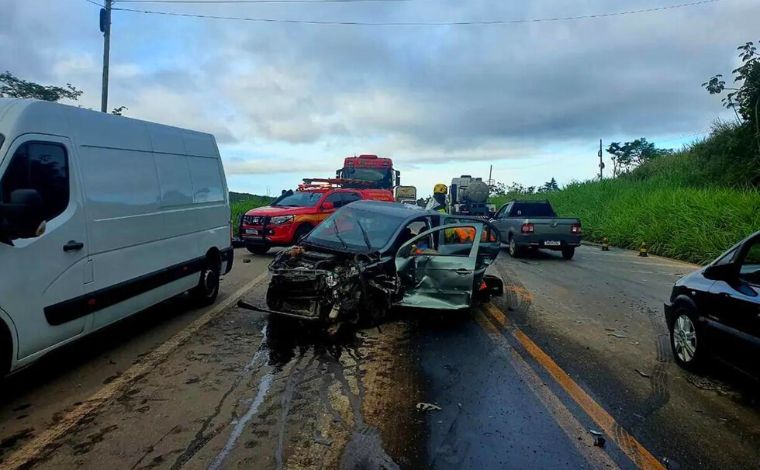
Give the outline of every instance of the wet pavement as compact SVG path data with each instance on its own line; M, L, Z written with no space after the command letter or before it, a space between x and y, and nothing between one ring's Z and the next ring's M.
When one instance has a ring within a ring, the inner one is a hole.
M207 313L190 314L179 304L163 305L131 327L123 325L88 347L81 344L63 356L1 383L5 400L0 410L0 468L19 462L33 468L357 468L666 468L748 468L760 461L760 419L751 396L756 390L733 374L720 373L699 377L683 372L672 363L660 307L677 275L693 267L654 257L643 260L619 249L605 254L584 246L570 263L552 254L538 254L516 261L502 253L494 267L507 281L506 297L469 313L445 314L401 310L380 327L332 335L229 305L171 347L172 335L186 331ZM252 262L236 265L244 276L229 279L228 294L264 271L268 258L236 253ZM259 282L244 296L250 303L262 303L267 282ZM149 320L164 310L176 311L165 323ZM599 431L606 443L598 447L590 430ZM45 441L50 429L66 430ZM63 364L76 364L67 372Z

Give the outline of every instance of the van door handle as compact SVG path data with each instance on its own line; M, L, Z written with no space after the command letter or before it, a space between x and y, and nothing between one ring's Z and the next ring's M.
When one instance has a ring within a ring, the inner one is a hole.
M464 268L460 268L455 271L458 275L467 275L472 273L472 270L469 270Z
M63 246L63 252L77 251L81 250L84 246L84 243L72 240L68 242Z

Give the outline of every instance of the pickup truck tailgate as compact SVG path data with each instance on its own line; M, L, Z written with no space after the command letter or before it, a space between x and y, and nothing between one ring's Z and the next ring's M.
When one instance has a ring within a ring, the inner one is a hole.
M531 222L534 226L534 233L540 235L567 235L571 233L571 226L580 223L578 219L574 218L531 218L525 222Z

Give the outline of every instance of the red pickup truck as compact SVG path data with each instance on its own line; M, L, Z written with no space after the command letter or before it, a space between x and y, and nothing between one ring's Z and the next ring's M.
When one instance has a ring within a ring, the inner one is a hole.
M364 199L394 202L393 193L387 190L371 189L347 189L341 188L304 186L295 191L286 191L269 206L256 208L249 211L242 217L239 233L247 249L253 254L264 254L273 246L290 246L296 244L300 238L308 233L337 209L354 201Z

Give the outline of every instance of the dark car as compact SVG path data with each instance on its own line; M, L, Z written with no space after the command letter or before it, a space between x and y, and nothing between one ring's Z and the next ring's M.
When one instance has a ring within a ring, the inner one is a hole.
M498 254L501 246L497 230L485 220L458 216L454 217L401 204L370 201L358 201L340 209L301 240L298 246L280 253L269 266L272 275L266 299L268 309L264 309L242 303L243 307L289 317L328 323L349 322L375 323L380 322L391 307L402 306L446 310L466 309L494 294L501 294L504 286L500 279L484 274Z
M665 314L670 333L672 350L677 363L684 368L696 369L712 351L729 358L752 358L753 363L760 348L760 231L733 247L709 265L678 280L673 289L670 300L665 306Z

